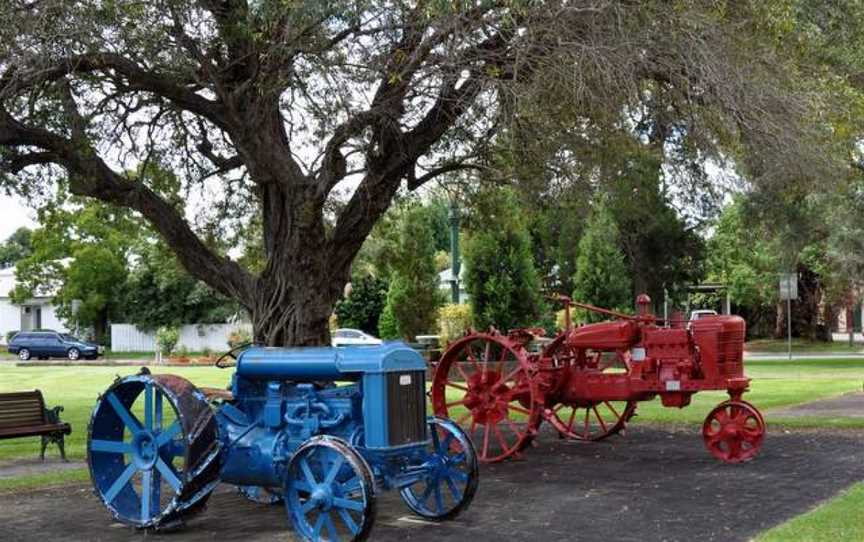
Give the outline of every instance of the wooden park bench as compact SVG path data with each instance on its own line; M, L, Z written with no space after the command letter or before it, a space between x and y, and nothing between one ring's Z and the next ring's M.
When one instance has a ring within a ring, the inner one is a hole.
M63 409L62 405L47 410L40 390L26 392L0 393L0 440L5 439L41 436L42 442L40 457L44 461L46 448L51 442L58 445L63 461L66 461L64 440L64 436L71 433L71 425L61 422L59 416Z

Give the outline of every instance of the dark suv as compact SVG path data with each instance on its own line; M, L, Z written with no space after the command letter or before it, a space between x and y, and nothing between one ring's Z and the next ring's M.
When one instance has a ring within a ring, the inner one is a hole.
M96 359L100 353L100 348L95 344L79 340L73 336L52 331L29 331L20 332L13 337L8 346L8 351L13 354L17 354L18 358L24 362L34 357L40 359L48 359L54 357L63 357L74 361L81 358Z

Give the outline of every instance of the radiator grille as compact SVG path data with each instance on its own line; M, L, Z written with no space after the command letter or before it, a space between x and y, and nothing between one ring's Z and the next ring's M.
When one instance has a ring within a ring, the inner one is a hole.
M387 377L388 413L388 425L389 443L392 447L422 441L426 439L426 412L425 375L423 371L389 373Z

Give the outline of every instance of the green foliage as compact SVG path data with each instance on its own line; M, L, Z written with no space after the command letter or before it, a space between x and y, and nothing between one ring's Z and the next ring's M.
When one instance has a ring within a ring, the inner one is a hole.
M32 251L32 243L31 241L32 231L25 227L19 228L0 245L0 269L9 267L28 256ZM6 292L2 292L1 295L6 295Z
M412 204L399 213L398 220L391 233L392 250L387 260L390 278L385 307L379 319L379 331L384 338L400 337L412 341L416 335L429 332L434 326L437 308L443 299L438 287L438 276L435 265L435 244L428 208Z
M239 305L214 292L208 287L188 274L181 266L171 251L161 243L144 242L137 248L138 258L130 272L123 299L126 309L126 320L142 329L150 330L163 326L175 326L194 323L223 323L242 310Z
M339 326L363 330L365 332L377 336L379 335L378 327L379 319L387 298L388 284L386 280L370 276L366 276L353 281L350 295L338 302L335 308L335 312Z
M165 326L156 330L156 344L158 349L163 355L167 355L173 352L179 340L180 332L178 327L166 327Z
M397 321L393 309L394 304L389 303L390 296L388 291L388 302L385 306L380 315L378 325L379 336L383 339L391 340L401 338Z
M530 235L515 192L507 188L482 191L475 200L475 214L470 221L471 228L465 244L465 281L477 327L482 329L491 326L504 330L537 325L543 318L546 309L541 296L540 283L532 259Z
M777 281L781 263L775 253L775 248L765 231L755 226L752 220L748 220L746 207L742 199L738 199L725 209L717 222L712 236L708 242L708 257L706 265L709 281L720 282L728 286L731 300L735 304L752 307L757 307L772 304L777 300Z
M443 346L460 337L472 326L472 312L470 304L456 304L450 303L439 308L438 315L438 328L439 342Z
M699 282L702 276L704 242L685 222L672 205L671 197L663 186L662 156L659 150L645 145L628 136L616 143L617 154L610 162L609 178L601 189L605 203L619 231L619 244L625 256L635 294L646 293L659 302L663 297L665 288L671 291L676 287Z
M586 230L578 245L577 271L574 280L573 299L610 309L627 311L632 305L632 286L625 258L619 247L619 231L611 214L603 202L598 202L586 226ZM605 319L593 313L588 313L589 320Z
M129 211L120 210L100 202L61 197L39 210L39 217L42 227L34 231L31 236L32 252L16 264L17 285L12 297L14 303L23 303L34 296L54 293L59 315L72 327L93 328L97 340L104 341L108 321L122 316L123 306L120 301L127 273L126 262L141 226Z

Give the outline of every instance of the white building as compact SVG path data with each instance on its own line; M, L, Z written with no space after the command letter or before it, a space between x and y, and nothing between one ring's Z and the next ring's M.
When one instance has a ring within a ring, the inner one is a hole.
M37 329L50 329L62 332L69 332L68 328L59 320L52 305L53 293L40 292L40 296L34 298L21 305L16 305L11 302L10 293L15 287L16 283L14 268L0 269L0 342L5 344L7 332Z

